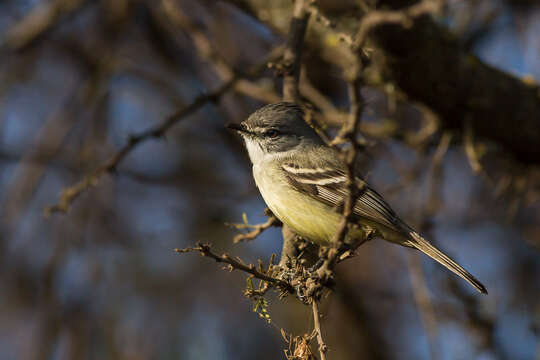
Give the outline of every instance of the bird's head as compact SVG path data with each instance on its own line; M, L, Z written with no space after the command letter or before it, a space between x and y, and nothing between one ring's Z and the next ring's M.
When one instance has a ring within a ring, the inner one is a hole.
M262 160L269 155L278 155L297 148L308 143L313 142L319 144L323 142L315 131L304 120L302 109L294 103L284 102L280 102L267 105L259 109L249 116L249 118L239 124L229 124L228 128L235 130L244 138L251 160L254 164Z

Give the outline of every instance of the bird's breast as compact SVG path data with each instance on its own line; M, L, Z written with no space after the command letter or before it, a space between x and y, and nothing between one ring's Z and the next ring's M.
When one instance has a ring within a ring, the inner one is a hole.
M286 178L281 169L269 166L253 166L253 173L256 183L263 198L270 209L283 223L287 225L297 234L313 242L320 244L328 243L336 233L341 217L333 208L305 194L298 191L287 182Z

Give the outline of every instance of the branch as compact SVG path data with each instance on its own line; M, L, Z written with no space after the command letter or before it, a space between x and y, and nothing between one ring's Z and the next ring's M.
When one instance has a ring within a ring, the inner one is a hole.
M192 103L168 117L159 127L152 128L137 135L129 137L127 144L122 148L106 162L74 185L63 190L57 204L48 206L44 209L45 215L49 216L53 213L57 212L66 213L74 201L85 191L92 187L96 186L103 175L107 173L113 173L117 168L120 162L135 148L142 142L151 138L162 138L171 127L209 102L216 102L224 93L228 91L238 78L234 78L222 85L216 90L210 93L198 96Z
M230 79L215 90L209 93L200 95L193 100L193 102L171 115L160 125L143 132L137 135L129 137L127 144L123 147L107 161L77 183L63 190L60 196L58 203L47 207L44 210L45 215L48 216L57 212L66 213L69 209L74 201L86 190L97 185L104 174L114 172L122 160L135 148L141 143L152 138L162 138L168 130L183 119L190 115L201 108L209 102L216 102L235 85L238 80L245 76L252 76L260 72L266 65L269 59L275 56L272 52L267 59L249 69L245 75L242 75L237 73Z
M445 1L437 0L423 0L402 10L388 11L381 11L377 10L369 11L361 20L358 30L355 35L352 45L353 49L357 50L361 49L364 45L369 32L378 26L385 24L385 25L394 24L400 25L405 28L410 28L413 24L414 19L427 14L435 14L440 12Z
M299 103L299 84L301 68L301 60L305 37L310 14L307 10L309 0L296 0L292 11L293 15L289 23L286 45L281 62L275 66L278 71L283 77L283 100L291 102ZM297 243L298 238L292 230L284 224L282 229L283 237L282 255L280 261L281 267L286 267L289 257L295 258L302 253Z
M250 274L256 278L267 282L274 286L276 286L286 292L292 292L293 290L289 283L280 279L271 276L258 270L253 264L246 264L239 260L232 259L228 254L219 255L213 252L208 244L197 243L196 247L180 249L175 249L175 252L179 253L198 252L203 256L212 258L219 263L225 263L230 265L230 270L239 270Z
M286 46L283 57L282 64L284 70L283 87L283 100L294 102L298 102L299 96L298 86L301 66L301 58L304 44L304 40L310 13L307 10L307 6L308 0L296 0L294 5L293 16L290 22Z
M244 234L240 234L236 235L233 239L233 243L237 243L241 242L254 240L256 238L263 232L269 228L275 226L281 226L282 223L272 214L269 214L266 222L261 224L252 225L246 224L230 224L237 229L242 229L249 228L254 230Z
M283 100L293 102L299 102L299 83L301 67L301 58L307 25L309 20L309 14L307 11L307 0L296 0L294 4L293 15L290 21L286 44L282 60L277 69L283 74ZM283 238L282 255L280 261L280 265L285 265L287 258L283 255L297 255L297 248L296 244L297 236L285 223L282 228Z
M350 104L350 112L348 122L343 125L338 134L328 145L334 147L341 157L346 169L346 185L348 192L347 197L343 199L343 216L338 228L331 242L334 246L326 252L326 258L321 266L317 271L317 275L321 281L320 285L324 285L332 276L333 269L340 259L340 250L344 244L348 232L349 226L354 216L354 205L364 189L365 184L359 185L356 179L356 161L359 145L357 141L357 135L360 124L363 107L363 100L360 92L362 63L361 54L359 54L356 62L354 68L346 71L345 76L348 80L347 84ZM367 232L365 238L354 244L356 248L373 237L373 232ZM342 150L339 146L348 143L350 147ZM312 291L319 291L318 287L314 287Z
M326 356L325 355L327 351L327 346L324 341L322 335L320 323L320 316L317 302L314 298L312 301L312 306L314 322L314 326L319 347L318 349L320 354L320 360L326 360Z

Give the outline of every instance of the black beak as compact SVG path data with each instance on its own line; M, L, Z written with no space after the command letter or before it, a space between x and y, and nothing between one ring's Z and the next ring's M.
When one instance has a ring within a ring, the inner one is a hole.
M242 125L234 123L230 123L225 126L229 129L231 129L240 132L248 133L249 131L245 129Z

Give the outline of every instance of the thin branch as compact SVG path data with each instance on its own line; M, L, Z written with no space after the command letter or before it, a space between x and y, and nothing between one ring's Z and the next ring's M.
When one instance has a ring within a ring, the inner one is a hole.
M440 12L444 4L443 0L423 0L407 8L400 10L375 10L363 9L367 12L361 19L356 34L352 35L350 33L335 31L336 23L322 12L314 0L309 6L309 10L313 15L316 21L335 32L339 40L343 42L351 48L354 52L358 52L363 47L370 32L377 27L386 24L397 24L407 28L411 27L414 19L427 14L435 14Z
M230 224L234 227L238 229L242 229L249 228L253 230L249 232L244 234L237 234L233 239L234 244L241 242L254 240L256 238L264 231L271 227L278 226L282 224L273 214L271 214L265 223L253 225L239 224Z
M310 14L307 10L309 0L296 0L294 4L293 13L289 25L289 30L285 48L281 62L274 66L283 76L283 100L286 101L299 103L299 84L301 68L301 60L305 37ZM280 261L280 265L285 267L288 262L289 256L294 257L300 253L298 246L298 237L285 223L282 228L283 238L282 255Z
M317 302L314 298L312 304L313 315L314 321L314 326L319 347L318 349L320 354L320 360L326 360L327 345L325 343L323 339L321 330L320 321L320 315Z
M305 35L310 14L307 10L308 0L296 0L294 6L293 15L290 24L287 42L283 57L282 64L284 70L283 87L283 100L288 101L297 102L299 98L298 84L299 82L301 58L304 42Z
M197 243L196 247L180 249L174 249L174 251L178 253L199 252L202 256L209 257L220 263L225 263L229 265L229 270L240 270L250 274L256 278L260 279L280 288L285 291L292 292L293 290L289 283L280 279L272 277L265 273L258 270L256 266L252 264L246 264L239 260L233 259L227 254L222 254L220 255L213 252L208 244Z
M147 130L137 135L129 137L127 144L123 147L106 162L75 184L63 190L60 196L58 203L47 207L43 210L47 217L55 212L66 213L74 201L86 190L97 185L104 174L109 173L113 173L117 168L120 162L135 148L141 143L152 138L162 138L168 130L183 119L190 115L201 108L209 102L216 102L235 85L237 81L242 78L256 75L265 68L268 61L276 56L274 51L262 62L254 66L247 71L245 75L236 73L227 81L210 93L202 94L195 98L192 103L174 113L164 120L163 124Z
M438 0L423 0L403 10L387 11L376 10L368 12L362 19L352 45L355 50L361 49L365 42L370 31L379 26L385 24L397 24L407 28L411 27L414 19L427 14L435 14L441 11L444 1Z
M323 284L332 276L332 272L334 267L340 259L340 255L339 250L344 243L348 231L349 225L353 219L354 213L354 205L364 188L356 180L356 159L359 146L356 137L361 120L361 116L363 108L363 100L360 92L361 78L360 74L361 68L361 60L359 58L354 69L346 75L349 77L348 88L350 103L350 112L348 122L344 124L336 137L331 141L329 145L335 148L339 153L346 167L346 172L348 196L343 199L343 216L338 228L331 242L334 246L327 251L326 258L321 267L316 271ZM372 237L372 234L368 233L363 241L358 241L357 247ZM349 142L350 146L348 149L342 149L338 146ZM316 287L312 290L319 291Z
M57 204L48 206L44 209L45 215L48 216L56 212L66 213L74 201L85 191L92 187L96 186L103 175L107 173L113 173L117 168L120 162L135 148L142 142L151 138L162 138L171 127L209 102L216 101L226 92L231 88L237 78L233 78L211 93L199 95L192 103L168 117L159 127L152 128L137 135L129 137L127 144L122 148L106 162L91 173L75 184L63 190Z

